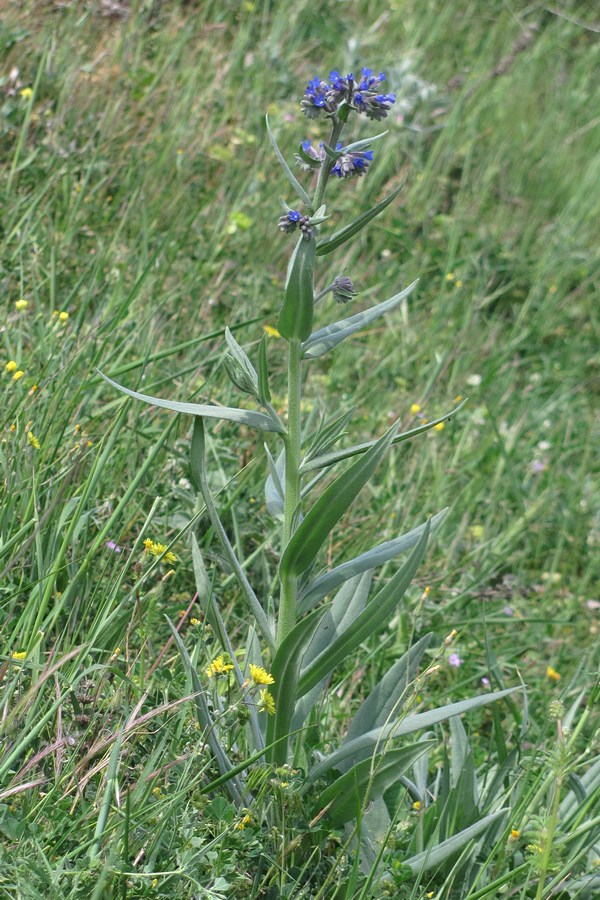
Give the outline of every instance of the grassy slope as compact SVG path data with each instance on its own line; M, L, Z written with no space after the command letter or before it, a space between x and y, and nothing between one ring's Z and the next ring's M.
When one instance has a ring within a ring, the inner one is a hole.
M198 509L187 466L188 424L139 406L126 407L95 375L95 366L151 393L238 402L222 378L222 338L204 335L260 317L240 333L251 346L274 319L289 245L273 231L284 184L264 142L263 113L269 109L287 153L307 128L295 104L313 70L365 61L386 69L395 87L405 55L436 91L405 130L396 119L367 180L333 187L329 201L346 213L365 206L406 176L404 198L322 276L348 269L370 303L421 274L418 297L370 337L358 337L330 362L316 363L309 389L315 409L329 396L356 406L359 437L381 432L392 413L410 421L413 401L431 417L451 407L455 395L470 396L469 404L452 425L402 447L331 546L332 558L348 557L450 503L453 509L426 566L432 601L422 623L442 636L459 626L462 670L440 673L439 697L474 689L494 654L498 678L513 684L516 666L531 685L539 737L543 738L547 664L559 669L566 698L585 682L585 651L596 634L588 604L598 575L598 489L593 466L593 411L598 371L597 252L598 193L597 45L586 28L540 10L517 14L501 4L393 4L382 16L379 4L297 4L288 8L195 4L152 11L143 3L124 20L108 20L95 9L36 10L23 32L22 11L7 10L0 39L8 51L4 74L15 64L35 97L7 96L0 117L4 169L2 277L6 307L3 355L26 372L17 384L3 373L2 456L6 489L1 516L0 581L3 653L28 650L27 663L7 670L5 709L18 729L16 751L2 764L4 782L49 741L76 735L78 750L33 765L15 781L45 777L44 787L17 794L11 814L42 826L49 869L66 851L78 856L83 828L91 841L104 786L92 778L85 794L74 794L73 771L89 772L89 739L71 711L57 724L52 705L75 679L88 678L99 695L94 712L107 736L131 712L140 689L148 689L150 707L181 695L167 670L151 668L162 645L163 612L175 619L193 597L189 545L177 536ZM222 426L213 432L220 458L214 481L232 505L238 494L254 502L231 509L228 522L238 544L248 554L272 528L260 505L263 462L253 463L253 438ZM135 828L151 824L151 849L160 845L156 821L197 815L186 789L197 771L187 759L165 799L150 800L152 782L137 781ZM192 726L181 710L156 740L142 734L133 752L136 779L184 753ZM181 562L166 582L163 567L138 571L142 536L174 543ZM266 592L273 573L269 551L257 555L252 578ZM540 27L527 47L492 73L534 21ZM229 625L244 641L245 625L232 601ZM374 679L389 655L374 647L369 671ZM198 534L212 561L216 550L203 521ZM105 550L108 538L133 551L131 558ZM63 680L48 676L49 667L60 659ZM66 325L51 316L56 309L70 312ZM21 295L30 302L26 312L14 310ZM41 441L37 451L28 443L28 430ZM398 642L410 625L398 618ZM109 659L117 646L128 662ZM385 645L396 653L395 631ZM49 727L34 728L46 712ZM586 18L574 3L569 15ZM63 832L62 845L47 835Z

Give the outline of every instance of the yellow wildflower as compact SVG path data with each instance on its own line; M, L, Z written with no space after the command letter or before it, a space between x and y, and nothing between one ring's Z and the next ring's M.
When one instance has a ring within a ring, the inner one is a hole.
M5 371L6 373L10 373L14 372L17 368L17 364L14 360L10 360L5 366Z
M158 798L162 795L162 791L160 787L158 786L157 786L152 789L152 793L154 796Z
M33 96L33 89L30 87L26 87L20 90L20 95L22 99L27 100L31 99Z
M16 651L11 653L11 658L14 660L24 660L26 657L26 651Z
M22 311L28 308L28 301L23 298L21 298L15 302L15 306L18 311Z
M413 414L418 414L421 410L421 405L417 403L413 403L410 408L410 412Z
M440 422L434 426L434 430L439 432L443 430L445 426L445 424L444 422Z
M234 668L233 664L225 662L223 656L218 656L205 670L205 672L208 677L212 677L220 675L225 675Z
M198 618L193 617L190 619L190 623L192 626L196 626L200 624L201 624L201 622Z
M274 679L272 675L266 671L263 667L250 664L249 666L250 674L255 684L260 685L269 685L274 684Z
M421 802L418 800L413 803L413 808L415 811L419 811L421 808Z
M27 438L29 443L34 449L39 450L41 445L37 437L30 431L27 431Z
M511 828L510 839L512 840L516 840L519 838L520 834L519 830L513 828L512 830Z
M461 402L463 398L461 394L457 394L459 395L456 395L453 402L455 403L459 403Z
M143 543L145 548L146 552L155 557L161 557L162 561L171 564L176 563L178 558L176 556L172 551L168 551L167 545L159 542L155 542L150 539L145 539Z
M259 710L265 711L270 715L275 715L275 703L274 699L272 695L267 689L260 690L260 700L258 706Z
M549 679L556 681L560 681L561 676L552 666L548 666L546 670L546 674Z
M58 316L60 322L65 323L66 323L69 317L69 313L65 311L61 311Z
M450 272L446 274L446 280L450 281L454 281L455 277L455 276L454 272Z
M277 338L281 336L278 330L274 327L270 325L265 325L264 324L263 329L269 336Z
M244 830L245 826L252 823L251 815L247 814L237 823L236 822L235 828L239 830Z
M13 375L13 381L17 381L21 379L25 374L26 373L22 370L17 370Z
M462 280L459 279L455 281L455 287L458 288L462 287L462 283L463 284Z

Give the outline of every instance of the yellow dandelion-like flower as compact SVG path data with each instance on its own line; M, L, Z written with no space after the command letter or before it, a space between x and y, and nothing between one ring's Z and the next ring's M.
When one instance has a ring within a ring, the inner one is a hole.
M190 624L193 626L197 626L202 623L200 622L202 621L197 618L193 617L190 620Z
M16 361L12 360L11 360L5 364L5 372L8 373L12 373L17 369L17 365Z
M548 678L557 682L561 679L561 675L551 666L548 666L546 670L546 675Z
M27 100L31 99L33 96L33 89L30 87L26 87L20 90L20 95L22 99Z
M152 789L152 793L155 797L159 798L158 797L162 796L162 789L158 786L157 786Z
M410 412L413 414L418 414L421 410L421 405L417 403L413 403L410 408Z
M223 656L218 656L205 670L206 675L209 677L213 677L221 675L225 675L234 668L233 664L225 662Z
M272 695L267 689L260 690L260 700L258 706L259 710L265 711L270 715L275 715L275 703L274 699Z
M444 422L440 422L434 426L434 430L440 432L445 428L445 424Z
M20 380L25 374L26 373L22 370L17 370L13 375L12 380L16 382Z
M69 313L65 311L61 311L58 316L60 322L65 323L66 323L69 317Z
M520 834L519 830L515 829L511 829L510 838L512 840L516 840L519 838Z
M455 276L454 272L450 272L446 274L446 280L450 281L454 281L455 280Z
M25 659L27 654L26 651L15 651L11 653L11 658L18 661L23 660Z
M250 664L249 667L251 677L256 685L269 685L274 684L274 679L272 675L266 671L263 667L252 664Z
M414 802L412 807L415 811L419 811L421 808L421 802L418 800Z
M27 438L29 443L34 449L39 450L41 445L39 440L31 431L27 431Z
M177 557L173 552L168 550L166 545L159 542L155 542L150 539L145 539L143 543L146 552L155 557L161 557L162 561L167 563L172 564L178 561Z
M276 327L268 325L263 325L263 329L269 336L278 338L282 336L280 334Z
M455 287L458 288L462 287L463 283L462 280L459 279L455 281Z
M18 311L22 311L28 308L28 301L23 298L21 298L15 302L15 307Z

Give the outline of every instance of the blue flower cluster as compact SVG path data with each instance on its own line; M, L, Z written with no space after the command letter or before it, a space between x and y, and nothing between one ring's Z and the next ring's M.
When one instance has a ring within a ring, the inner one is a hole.
M312 229L310 225L310 217L306 215L302 215L298 210L289 210L287 213L281 216L278 222L278 226L281 231L287 233L293 233L298 227L301 232L304 239L309 240L312 234Z
M332 166L331 174L341 178L345 178L355 175L360 177L366 172L374 157L373 151L368 150L360 152L351 152L343 153ZM322 141L317 148L313 147L310 140L304 140L301 145L305 154L322 164L328 158ZM296 159L297 164L304 170L309 170L313 168L297 154ZM342 149L342 144L338 143L336 147L338 151Z
M323 112L334 116L341 103L346 102L360 114L365 114L369 119L379 120L385 118L396 99L396 94L382 92L381 85L387 80L384 72L374 75L372 69L362 67L362 77L357 82L353 74L349 73L344 78L336 69L330 72L329 81L322 80L317 77L310 81L301 103L302 110L308 118L316 118Z

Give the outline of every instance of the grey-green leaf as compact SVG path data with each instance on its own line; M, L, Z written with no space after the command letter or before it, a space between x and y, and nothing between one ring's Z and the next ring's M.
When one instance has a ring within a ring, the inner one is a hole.
M510 811L504 808L492 813L457 834L433 847L422 852L404 861L404 865L409 867L415 876L438 866L446 860L459 852L471 841L483 834L491 824Z
M394 191L378 204L371 208L328 238L323 239L318 243L316 252L318 256L326 255L336 249L356 234L389 205L396 197L402 189L404 185L402 185Z
M375 441L368 441L319 456L301 465L301 475L316 469L326 468L343 460L363 453L374 445ZM468 400L466 397L460 404L448 413L414 429L396 435L392 443L396 444L418 435L455 416Z
M372 476L377 466L387 453L395 435L398 423L397 422L378 440L362 459L353 464L325 489L292 536L285 549L280 562L280 573L282 580L289 576L296 576L307 570L314 561L319 550L331 531L355 499L360 491Z
M321 654L307 667L298 684L298 696L302 696L359 646L362 641L380 629L391 616L410 583L425 552L429 535L429 522L426 527L419 541L404 565L377 594L353 623Z
M153 406L167 409L176 412L206 418L212 418L231 421L264 431L283 433L283 427L270 417L262 413L235 408L213 405L209 405L172 401L143 394L125 387L114 381L100 371L99 373L103 379L122 393Z
M372 579L372 572L367 572L346 582L336 595L330 608L320 622L311 641L302 658L302 665L304 669L327 648L327 646L355 620L365 607ZM326 676L297 701L291 728L300 728L318 698L326 683Z
M343 762L348 760L356 761L358 754L367 749L372 753L374 748L384 740L391 738L396 739L419 730L429 728L454 716L468 712L507 696L516 690L520 689L520 685L500 691L487 693L425 712L408 716L400 721L377 728L346 743L313 767L309 776L312 782L332 768L338 769Z
M281 335L287 340L305 341L311 334L314 314L314 281L315 239L313 234L308 240L300 235L289 264L283 303L277 322L277 328Z
M318 609L300 621L284 639L276 652L271 669L275 684L271 688L275 701L275 715L269 718L266 740L267 746L279 740L273 751L272 760L276 765L283 765L287 759L287 743L284 739L289 734L295 705L297 685L301 658L322 617L327 612L328 606Z
M266 124L268 135L276 156L288 180L301 200L305 203L308 208L312 210L312 206L310 198L295 176L285 160L280 150L270 127L268 116L266 116Z
M362 735L393 721L399 717L404 707L402 700L414 678L432 638L432 633L425 635L418 641L394 664L361 705L350 724L343 743L349 742ZM347 767L342 764L342 772Z
M372 137L356 141L342 148L341 153L348 153L360 151L370 146L387 135L390 131L385 131L375 135Z
M434 745L434 741L412 744L402 748L389 750L374 759L364 759L330 785L320 796L318 802L318 812L329 805L326 815L334 826L339 826L355 817L358 804L363 804L379 797L400 779L404 772L412 766L416 760Z
M348 579L363 572L379 567L415 545L420 538L426 526L426 522L404 535L376 546L357 557L336 567L328 572L318 577L308 585L300 600L299 607L302 612L308 611L325 596ZM444 519L449 508L447 508L432 517L430 528L433 533Z
M303 357L307 359L315 359L322 356L345 339L358 331L361 331L386 313L396 308L416 287L418 283L418 278L402 291L387 300L354 315L330 324L310 335L303 345Z

